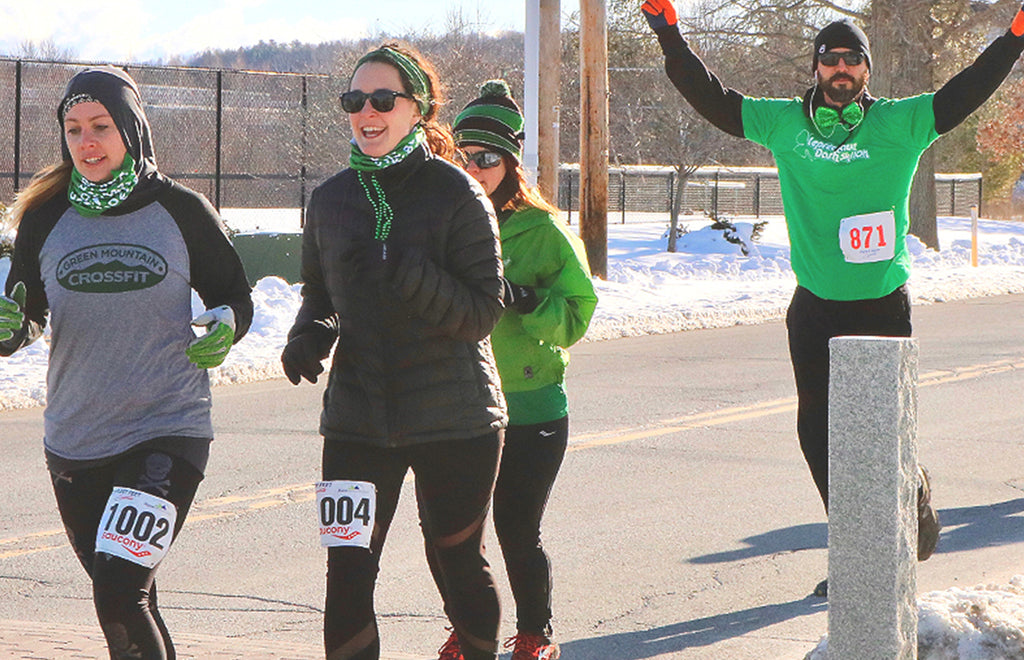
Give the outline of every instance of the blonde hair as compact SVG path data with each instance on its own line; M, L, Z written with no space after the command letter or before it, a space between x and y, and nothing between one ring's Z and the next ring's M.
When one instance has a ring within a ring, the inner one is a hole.
M26 213L40 206L61 192L66 191L70 182L73 165L72 161L66 160L42 169L33 176L26 188L18 193L11 208L7 222L11 228L17 228Z

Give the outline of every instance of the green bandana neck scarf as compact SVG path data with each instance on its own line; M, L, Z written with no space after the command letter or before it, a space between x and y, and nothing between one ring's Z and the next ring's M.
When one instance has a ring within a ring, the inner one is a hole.
M414 151L422 145L426 145L426 134L423 128L418 125L406 136L388 153L379 157L368 156L362 152L357 143L353 140L351 144L350 159L350 167L359 171L372 172L381 170L403 161Z
M350 167L357 171L358 179L374 210L376 223L375 230L375 238L384 243L389 235L393 218L393 211L376 176L376 172L403 161L419 147L427 144L425 132L422 127L418 126L400 141L392 151L380 157L372 157L365 155L354 141L351 146Z
M111 172L112 179L103 183L95 183L82 176L77 169L72 169L68 193L69 203L82 215L88 217L99 216L105 211L121 204L130 194L138 182L138 176L135 170L135 162L131 155L127 153L121 167Z

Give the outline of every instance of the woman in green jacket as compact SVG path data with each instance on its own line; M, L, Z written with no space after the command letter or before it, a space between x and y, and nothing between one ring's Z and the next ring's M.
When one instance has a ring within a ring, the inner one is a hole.
M552 640L550 563L540 541L540 525L546 503L566 450L568 434L568 405L564 379L569 357L566 349L584 336L597 303L583 244L558 217L558 211L527 183L521 161L524 118L503 80L484 83L480 95L459 114L454 126L457 154L466 170L480 182L497 211L506 281L505 312L490 336L509 410L509 419L493 503L495 525L517 607L517 634L505 646L514 647L513 660L558 658L559 649ZM448 657L458 659L457 645Z

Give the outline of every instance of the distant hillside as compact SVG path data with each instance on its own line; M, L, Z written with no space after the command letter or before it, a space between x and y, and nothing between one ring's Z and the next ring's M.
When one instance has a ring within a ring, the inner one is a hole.
M234 49L212 49L179 62L186 66L243 70L300 73L336 73L355 62L358 57L386 41L408 42L429 56L441 56L435 62L441 69L452 53L462 51L469 45L485 52L491 50L501 53L499 59L509 57L521 65L523 36L519 33L510 32L494 35L468 34L455 32L439 36L376 37L358 40L336 41L314 44L300 42L280 43L272 40Z
M208 50L189 59L185 64L188 66L242 70L305 73L333 73L341 53L359 48L358 42L348 41L336 41L318 44L309 44L296 41L286 44L272 41L260 41L257 45L224 50Z
M523 33L507 32L492 35L466 31L454 30L442 35L412 35L402 38L384 36L357 40L327 42L322 44L262 42L253 46L223 50L209 50L181 62L185 66L254 71L335 74L347 79L355 64L362 55L388 41L397 41L410 44L422 53L436 68L448 99L441 111L441 120L450 122L461 108L478 94L480 83L488 78L503 78L509 82L517 98L522 99L523 69ZM576 69L575 57L571 55L566 64L569 73Z

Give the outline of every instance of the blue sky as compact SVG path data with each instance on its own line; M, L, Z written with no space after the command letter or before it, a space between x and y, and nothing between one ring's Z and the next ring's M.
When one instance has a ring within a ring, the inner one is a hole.
M505 29L524 30L525 2L496 0L303 0L290 2L279 0L125 0L116 2L86 3L74 0L5 0L0 6L0 55L18 55L25 41L52 41L58 48L71 50L79 60L121 62L144 61L199 52L209 48L232 48L271 40L317 42L391 34L443 31L454 12L486 32ZM561 0L562 15L578 10L578 0Z

